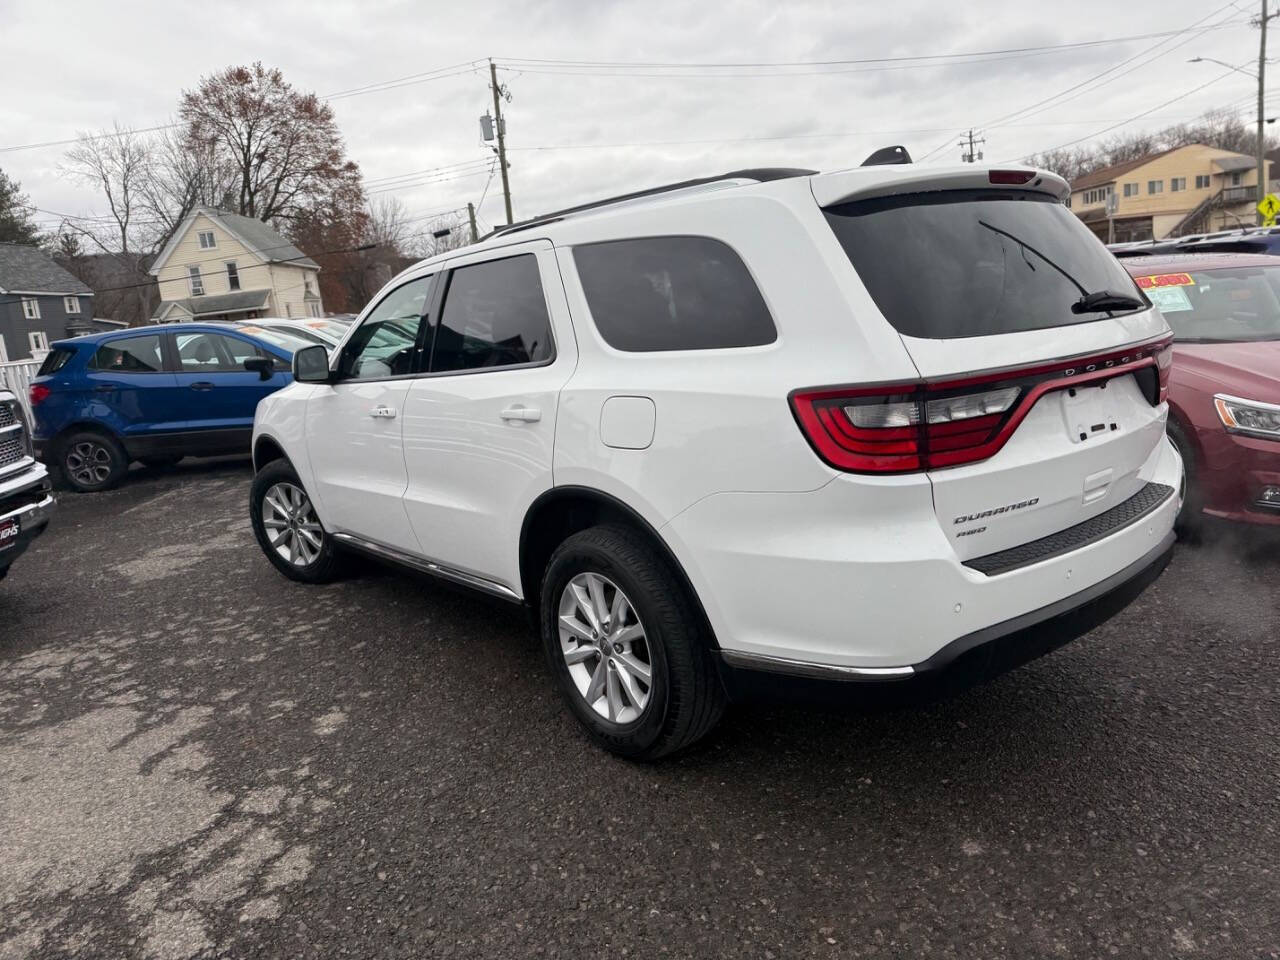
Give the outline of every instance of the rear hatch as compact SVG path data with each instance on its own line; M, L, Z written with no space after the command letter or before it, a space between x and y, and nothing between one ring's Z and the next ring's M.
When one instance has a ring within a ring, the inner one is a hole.
M1067 186L1058 178L1027 171L969 170L940 176L936 182L910 180L851 194L815 179L815 195L837 240L884 318L895 328L920 375L918 383L836 400L847 419L827 418L873 455L873 472L928 472L938 521L962 561L981 557L1065 530L1144 493L1139 472L1164 437L1163 379L1167 377L1168 327L1125 271L1061 201Z

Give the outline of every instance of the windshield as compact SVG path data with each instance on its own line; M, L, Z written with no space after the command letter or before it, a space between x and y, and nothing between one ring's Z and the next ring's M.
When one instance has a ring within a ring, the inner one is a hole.
M951 338L993 335L1081 323L1149 308L1127 273L1072 212L1047 194L984 189L901 195L850 202L823 211L839 242L883 315L903 335L924 338ZM1101 292L1119 296L1099 299Z
M1135 280L1165 317L1179 342L1232 342L1280 339L1280 265L1251 265L1229 268L1138 276Z

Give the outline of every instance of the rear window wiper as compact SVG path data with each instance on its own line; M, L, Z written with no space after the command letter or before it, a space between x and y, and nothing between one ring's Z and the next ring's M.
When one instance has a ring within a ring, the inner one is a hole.
M1076 314L1095 312L1106 312L1122 310L1136 310L1144 307L1146 303L1131 295L1105 290L1088 293L1084 293L1072 306L1072 312Z

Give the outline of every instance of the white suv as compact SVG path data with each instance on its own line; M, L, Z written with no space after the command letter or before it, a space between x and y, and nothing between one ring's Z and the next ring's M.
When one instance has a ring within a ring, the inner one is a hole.
M1164 435L1170 331L1124 270L1064 205L1068 184L1046 171L890 165L821 174L794 170L748 170L592 204L499 230L484 242L419 263L391 282L366 308L330 361L314 346L295 355L295 383L260 402L255 425L252 521L264 553L289 578L329 580L348 549L401 563L536 609L551 670L575 714L599 744L629 757L657 758L703 736L736 692L791 677L903 687L991 675L1087 631L1133 599L1168 563L1182 484L1182 463Z

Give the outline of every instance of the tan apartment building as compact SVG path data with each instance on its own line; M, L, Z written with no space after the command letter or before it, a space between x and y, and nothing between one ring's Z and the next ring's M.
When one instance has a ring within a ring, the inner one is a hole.
M279 235L268 223L202 206L190 214L157 257L149 271L157 279L161 301L152 316L152 322L217 321L250 319L267 316L292 317L324 316L317 280L320 266Z
M1069 205L1073 212L1104 241L1109 241L1108 199L1115 196L1114 242L1164 238L1256 224L1257 182L1255 157L1197 143L1177 147L1096 171L1073 181Z

